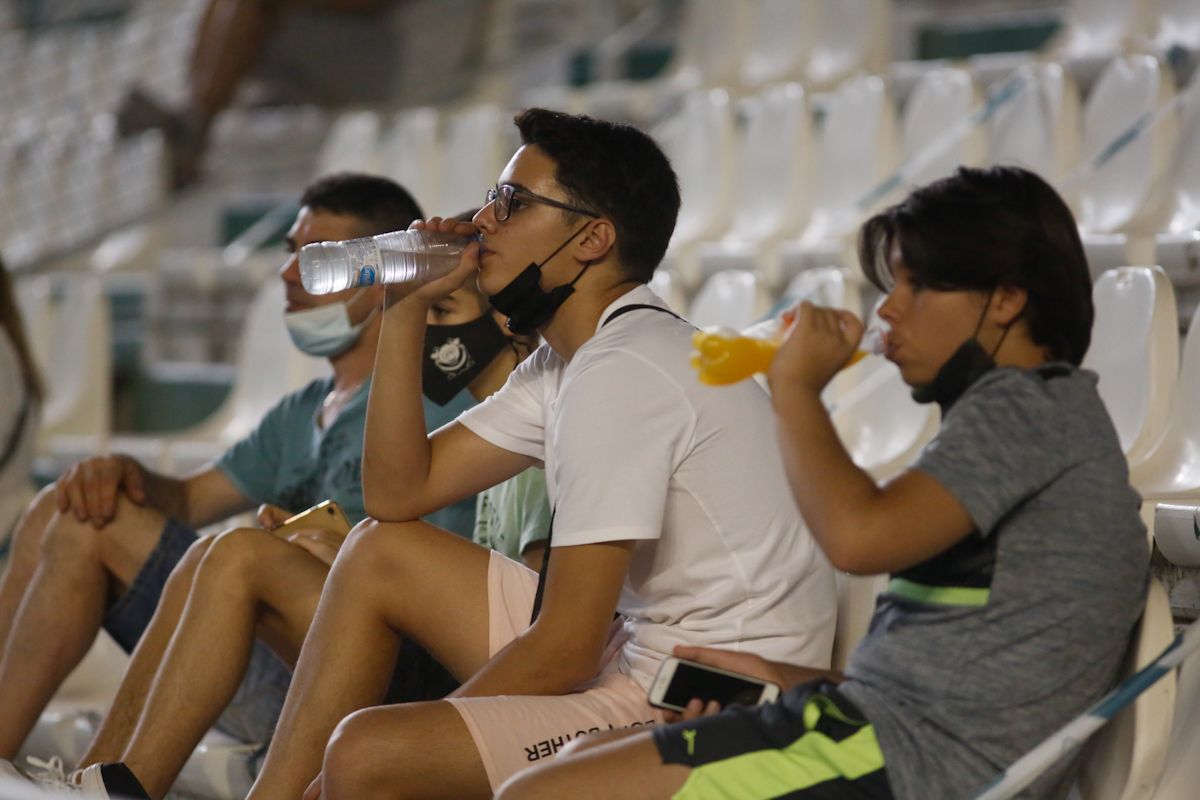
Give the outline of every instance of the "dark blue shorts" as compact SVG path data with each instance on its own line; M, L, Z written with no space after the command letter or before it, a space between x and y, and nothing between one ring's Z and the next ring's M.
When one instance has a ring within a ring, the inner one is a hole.
M103 624L105 629L126 652L131 653L147 628L157 608L169 576L189 548L198 538L196 532L172 520L168 520L159 541L126 593L120 597L107 609ZM245 676L232 701L214 725L217 729L244 742L262 744L268 743L279 717L291 678L291 670L261 642L256 642Z

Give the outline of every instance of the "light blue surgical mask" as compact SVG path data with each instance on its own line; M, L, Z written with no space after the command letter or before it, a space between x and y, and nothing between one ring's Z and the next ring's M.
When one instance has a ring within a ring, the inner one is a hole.
M346 301L305 310L285 313L285 323L289 334L296 347L306 354L318 357L334 357L346 351L356 343L362 332L380 310L375 307L366 318L356 325L350 323L347 306L361 295L360 291L352 298Z

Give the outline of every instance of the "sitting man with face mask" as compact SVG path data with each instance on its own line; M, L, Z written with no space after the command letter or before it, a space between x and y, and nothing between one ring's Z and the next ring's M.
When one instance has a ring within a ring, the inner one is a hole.
M83 763L119 758L136 724L159 663L165 659L200 562L222 564L242 558L244 542L273 544L281 552L269 563L289 595L278 600L282 616L313 610L337 543L327 531L298 530L287 541L255 528L234 530L217 537L198 537L195 530L259 506L259 522L269 530L293 514L329 498L338 503L352 525L364 517L360 471L366 403L381 319L382 286L314 297L300 286L297 252L309 242L354 238L404 228L422 213L408 192L388 179L343 173L317 181L307 189L287 238L290 254L280 273L289 299L285 321L294 343L304 352L330 359L333 374L283 398L263 419L258 428L211 465L180 479L156 474L126 455L101 456L74 465L32 503L16 529L12 558L0 583L0 705L8 711L0 735L0 760L13 758L57 687L86 652L102 626L134 657L114 707ZM471 289L451 295L430 309L430 351L457 350L452 370L427 368L425 408L433 431L500 385L520 356ZM234 636L231 618L214 607L204 611L223 625L220 633L203 641L208 665L228 657L229 690L211 714L219 729L246 741L264 741L273 727L291 673L276 656L292 661L308 625L263 637L275 651L256 643L253 618L242 640ZM473 533L475 499L470 498L428 515L462 536ZM190 720L214 687L207 682L188 682ZM225 584L229 599L262 590L261 583ZM300 579L309 574L321 576L311 587Z

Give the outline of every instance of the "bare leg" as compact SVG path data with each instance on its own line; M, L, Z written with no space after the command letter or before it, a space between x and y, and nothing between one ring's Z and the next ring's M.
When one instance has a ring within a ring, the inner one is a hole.
M57 512L54 484L41 491L20 519L14 531L12 547L0 581L0 654L2 654L14 619L37 567L43 538L51 520Z
M259 529L240 529L221 534L209 548L195 575L183 614L159 666L135 730L119 760L126 764L152 796L161 797L168 791L193 749L232 699L246 671L257 633L288 662L298 654L316 607L329 568L302 549Z
M690 773L689 768L674 764L664 765L648 730L598 741L582 740L580 747L573 746L542 766L519 773L504 784L496 796L497 800L530 800L569 797L579 800L620 800L631 797L651 799L672 797L683 785Z
M336 725L353 711L382 702L394 664L400 636L410 636L460 680L475 673L488 658L488 610L487 593L488 551L422 522L387 524L368 521L354 529L334 564L298 664L276 734L251 797L300 797L320 769L325 747Z
M118 761L130 739L143 708L150 686L181 616L190 590L195 572L215 537L207 536L198 540L187 552L170 576L149 626L139 641L115 698L91 744L80 760L79 766L84 767L92 764Z
M166 521L160 514L120 498L113 521L98 530L67 515L56 513L51 519L41 547L40 560L14 620L0 663L0 708L4 708L5 722L0 728L0 758L13 758L62 681L88 651L100 629L108 597L125 592L161 536Z
M447 701L370 708L354 713L339 724L326 750L322 773L322 799L327 800L410 797L429 798L490 798L491 791L486 771L470 734L459 713Z

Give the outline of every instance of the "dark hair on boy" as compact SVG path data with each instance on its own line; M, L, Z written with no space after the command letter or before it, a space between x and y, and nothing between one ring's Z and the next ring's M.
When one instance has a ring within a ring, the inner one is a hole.
M556 163L556 180L566 191L572 204L594 211L612 221L617 233L617 255L630 278L641 283L648 282L662 259L675 226L680 200L677 178L665 154L647 134L629 125L536 108L519 113L514 120L524 144L537 146Z
M322 177L308 186L302 196L300 205L327 212L357 217L365 223L363 237L407 228L412 221L424 217L421 208L408 191L394 181L384 177L357 173L341 172Z
M936 290L963 290L987 292L1001 286L1021 287L1029 294L1023 316L1034 342L1046 348L1052 359L1079 365L1088 349L1094 313L1091 278L1075 220L1067 205L1047 182L1029 170L1008 166L996 166L984 169L961 167L951 176L914 190L904 201L866 220L860 231L858 249L864 275L884 292L892 281L887 261L894 242L918 286Z

